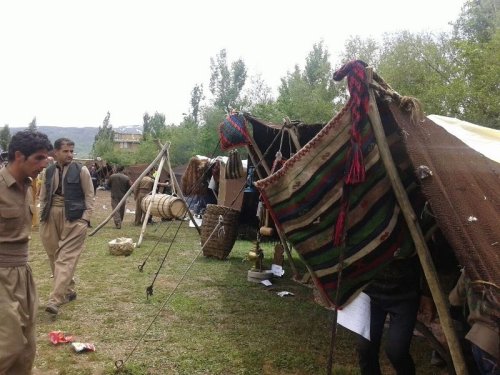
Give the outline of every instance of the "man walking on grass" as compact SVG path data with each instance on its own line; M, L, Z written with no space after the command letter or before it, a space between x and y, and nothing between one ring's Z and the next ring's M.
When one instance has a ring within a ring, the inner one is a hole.
M117 172L113 174L109 177L108 184L111 190L111 204L113 211L115 208L129 190L131 186L131 182L130 178L123 173L124 167L122 166L117 166ZM125 209L125 204L122 204L120 208L115 212L113 217L116 229L121 229L121 225L124 217Z
M56 163L46 168L45 179L40 192L40 237L49 259L50 266L54 276L53 287L45 310L52 314L58 314L60 305L76 299L75 283L73 278L79 258L84 248L84 244L93 209L94 189L89 171L85 166L73 161L74 151L74 142L66 138L59 138L54 144Z
M38 298L36 288L31 269L28 263L28 247L32 222L32 214L35 208L32 204L32 182L47 164L48 153L53 148L46 134L30 131L22 131L15 134L12 138L8 148L8 165L0 170L0 374L25 375L31 374L36 351L36 338L35 326Z

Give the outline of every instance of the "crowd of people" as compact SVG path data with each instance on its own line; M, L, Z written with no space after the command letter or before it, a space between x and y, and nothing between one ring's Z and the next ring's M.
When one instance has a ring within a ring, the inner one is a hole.
M55 317L63 306L77 298L74 275L84 247L93 212L96 187L91 170L74 159L74 142L67 138L59 138L52 144L45 134L28 130L16 133L9 144L7 165L0 169L0 318L0 374L31 375L36 350L35 325L38 297L35 283L28 261L28 250L35 207L33 195L39 188L40 214L40 236L53 276L53 285L44 310ZM386 349L388 357L397 374L415 374L415 366L409 350L419 306L421 279L417 256L408 259L395 261L364 290L371 297L370 340L360 337L357 346L361 374L380 374L379 354L386 318L390 317ZM479 374L498 374L499 344L498 311L481 296L467 277L465 270L449 297L451 305L469 305L468 321L471 327L466 337L470 341ZM111 206L115 209L133 185L130 178L123 173L123 167L117 167L116 172L109 177L108 184L111 191ZM154 181L151 174L138 181L133 192L136 200L135 225L142 225L144 218L141 201L153 188ZM125 208L123 204L113 217L116 229L121 229ZM169 189L169 182L158 184ZM34 183L38 176L39 183Z

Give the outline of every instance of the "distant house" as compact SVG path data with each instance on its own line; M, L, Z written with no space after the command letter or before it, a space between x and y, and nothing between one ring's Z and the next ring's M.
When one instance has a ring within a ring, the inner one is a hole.
M120 127L114 129L114 151L128 151L132 152L137 151L138 147L142 138L142 126L131 126L127 127Z

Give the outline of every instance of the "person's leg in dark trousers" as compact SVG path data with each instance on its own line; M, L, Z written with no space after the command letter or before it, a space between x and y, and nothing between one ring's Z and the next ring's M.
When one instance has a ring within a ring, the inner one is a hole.
M372 299L371 303L370 332L370 341L361 336L358 336L357 348L359 365L362 375L380 375L381 373L379 361L379 354L382 336L387 313L377 301Z
M410 346L416 320L419 303L419 297L417 296L406 300L392 301L386 305L386 309L390 317L390 322L387 337L387 343L385 349L388 358L398 375L415 375L415 366L412 358L410 354Z

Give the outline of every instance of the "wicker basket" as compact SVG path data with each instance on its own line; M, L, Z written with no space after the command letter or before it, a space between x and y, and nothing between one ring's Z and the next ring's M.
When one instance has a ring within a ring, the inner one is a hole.
M229 254L236 240L238 232L238 227L239 211L228 207L212 204L208 204L204 215L201 230L201 241L203 248L203 255L209 257L214 257L220 259L225 259ZM224 225L212 234L212 233L219 223L219 216L222 216Z
M108 242L108 246L110 254L112 255L121 256L128 256L132 253L134 249L136 244L132 242L132 238L128 238L120 237Z

